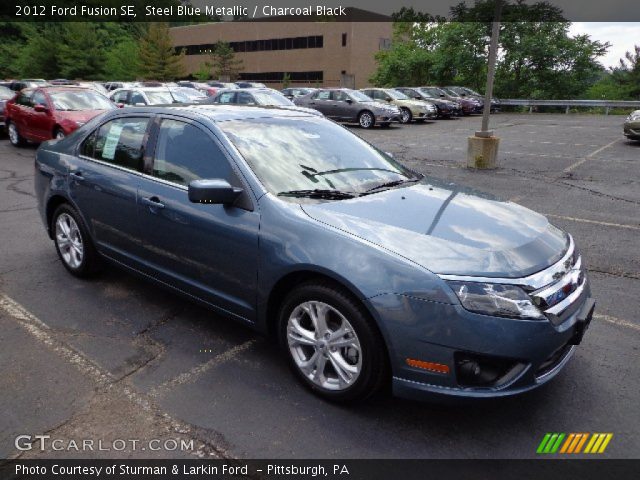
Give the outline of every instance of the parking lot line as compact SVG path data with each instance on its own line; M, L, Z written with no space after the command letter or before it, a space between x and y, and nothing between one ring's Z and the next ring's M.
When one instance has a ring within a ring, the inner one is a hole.
M544 214L549 217L577 222L594 224L613 227L630 229L633 230L640 230L640 226L636 225L622 224L586 219L560 215L550 214Z
M47 324L42 321L17 302L4 294L0 292L0 313L4 313L14 320L38 341L42 343L75 367L82 373L94 381L99 388L110 390L116 389L147 413L161 419L162 423L176 433L192 439L198 448L189 451L193 456L200 457L235 459L231 454L217 445L197 439L192 432L193 428L189 425L173 418L167 413L155 406L150 397L138 392L131 387L119 381L109 372L104 370L81 352L74 350L55 338L55 334ZM24 452L20 452L11 458L17 458Z
M618 138L617 139L604 146L601 147L587 155L585 157L564 169L562 173L569 173L599 153L612 146L622 139Z
M640 325L632 323L628 321L611 316L603 314L595 314L592 316L596 319L600 320L616 325L625 327L630 328L637 331L640 331Z
M149 393L152 397L157 397L180 385L193 382L204 373L213 368L232 359L242 352L251 347L256 341L252 339L227 350L208 361L193 368L189 371L181 374L171 379L152 389Z

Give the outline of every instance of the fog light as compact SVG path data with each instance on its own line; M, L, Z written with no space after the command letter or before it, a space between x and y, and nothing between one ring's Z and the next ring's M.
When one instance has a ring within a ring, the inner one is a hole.
M514 379L525 369L526 365L515 360L510 359L470 354L462 352L456 352L454 356L457 382L462 386L489 387L498 387L507 383Z

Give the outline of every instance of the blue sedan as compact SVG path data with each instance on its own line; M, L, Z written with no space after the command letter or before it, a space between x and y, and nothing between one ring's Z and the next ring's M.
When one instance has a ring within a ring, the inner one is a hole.
M278 339L297 378L325 399L344 402L361 401L390 383L396 395L421 399L436 394L473 397L503 396L527 391L552 379L569 360L589 324L594 308L582 257L571 236L551 225L546 218L523 207L416 174L342 127L326 119L303 112L272 108L203 105L135 108L113 111L93 119L67 138L43 143L37 152L35 186L42 219L65 269L80 278L95 274L105 262L112 263Z

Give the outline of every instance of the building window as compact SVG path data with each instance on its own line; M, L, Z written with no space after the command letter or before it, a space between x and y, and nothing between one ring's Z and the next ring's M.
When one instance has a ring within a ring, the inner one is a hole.
M323 48L323 36L307 36L305 37L296 37L269 39L246 41L230 42L229 44L234 52L250 52L280 50L302 49L313 48ZM211 53L217 44L198 44L194 45L179 46L175 47L176 52L179 53L184 50L186 55L201 55ZM343 34L343 46L346 45L346 34Z
M323 81L323 71L308 71L306 72L259 72L254 73L248 72L241 72L239 75L240 80L260 82L267 83L271 82L276 83L282 82L285 73L288 73L291 82L306 82L310 83L321 82Z
M391 47L391 39L387 38L380 38L379 41L379 50L389 50Z
M343 33L342 36L342 47L346 47L347 43L347 33Z

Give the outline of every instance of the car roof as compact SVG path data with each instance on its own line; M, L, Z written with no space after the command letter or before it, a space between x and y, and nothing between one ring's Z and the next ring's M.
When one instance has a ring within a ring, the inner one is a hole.
M183 114L192 118L203 117L214 122L220 122L246 119L269 118L286 118L295 117L318 118L317 115L310 113L285 107L281 108L277 106L255 106L233 105L195 104L173 104L175 105L160 106L130 107L123 111L119 109L114 112L115 117L119 114L139 113L172 114Z

